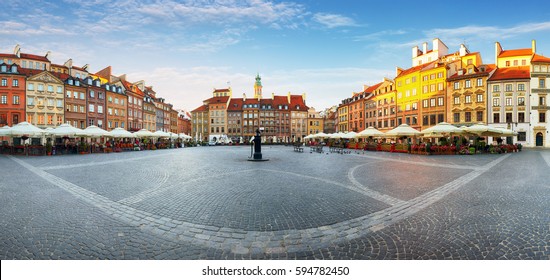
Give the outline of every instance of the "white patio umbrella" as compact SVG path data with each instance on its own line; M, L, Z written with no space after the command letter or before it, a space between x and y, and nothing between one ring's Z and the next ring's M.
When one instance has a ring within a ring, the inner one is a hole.
M358 133L358 137L360 138L373 137L383 137L385 134L382 132L371 126L364 130Z
M308 135L303 138L304 140L308 139L315 138L316 134L310 134Z
M329 136L329 138L334 139L339 139L344 137L342 136L346 133L340 132L336 133L334 133Z
M184 134L186 133L181 133L177 135L179 136L177 137L184 139L192 139L192 137L188 135Z
M70 125L65 123L51 130L47 131L47 135L48 134L56 136L61 136L74 137L87 136L87 134L82 129L76 128Z
M171 132L167 133L169 134L169 138L172 139L178 139L179 137L179 135L175 133Z
M141 138L154 137L155 135L150 131L146 129L140 129L140 130L133 133L136 137Z
M496 128L502 132L502 134L497 136L508 137L517 136L518 134L518 133L509 129L503 128Z
M7 126L0 127L0 137L6 136L10 134L9 133L11 129L11 127L6 125Z
M118 127L109 132L109 136L115 138L135 138L135 135L122 128Z
M154 137L165 138L169 138L170 136L170 134L166 132L160 131L160 130L153 133Z
M342 137L342 138L347 139L352 139L357 137L357 133L352 131L352 132L345 133Z
M479 123L463 129L463 130L468 133L474 134L480 136L502 136L502 131L498 129L491 127L488 126L481 123Z
M110 134L109 132L94 125L90 126L88 126L88 127L84 129L84 131L88 137L98 138L99 137L110 136Z
M12 127L9 131L8 136L17 137L25 136L29 137L36 136L43 136L45 133L45 131L27 122L21 122Z
M417 136L422 134L421 132L413 128L406 124L402 124L397 127L385 133L386 136L392 137L411 136Z
M422 134L425 136L435 135L452 134L463 134L464 132L463 130L445 122L440 122L440 123L436 125L422 131Z

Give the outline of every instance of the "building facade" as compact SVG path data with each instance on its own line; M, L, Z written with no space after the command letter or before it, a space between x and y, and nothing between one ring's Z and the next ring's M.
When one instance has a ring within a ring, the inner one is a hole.
M531 61L531 78L530 85L531 95L530 99L531 113L530 122L532 129L532 134L534 138L534 145L538 147L550 147L549 126L547 115L549 114L548 98L550 97L550 89L549 85L550 81L550 58L535 54Z
M64 82L48 71L21 69L21 71L27 75L26 90L26 99L27 103L26 108L26 121L40 128L45 128L49 127L53 128L64 123Z
M83 129L87 127L87 99L88 91L86 86L80 79L71 77L67 74L59 74L65 78L65 123L66 123L78 128ZM100 109L90 105L90 109L94 111Z
M19 65L15 64L8 64L1 62L0 67L0 127L8 125L10 127L20 122L25 121L25 110L26 94L25 90L26 86L26 80L24 75L20 73Z

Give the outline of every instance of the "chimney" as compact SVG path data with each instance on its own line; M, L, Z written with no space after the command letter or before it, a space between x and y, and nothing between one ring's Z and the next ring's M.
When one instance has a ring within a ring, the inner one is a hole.
M118 77L121 81L126 81L126 74L124 74Z
M292 93L288 92L287 99L287 100L290 105L291 101L291 94Z
M460 47L459 51L459 55L462 57L465 56L468 52L464 44L461 44Z
M64 64L64 66L69 67L67 68L72 68L73 61L71 60L73 59L71 59L67 60Z
M246 101L246 95L247 94L243 93L243 101Z
M536 52L536 42L533 38L532 43L532 53L535 54Z
M88 67L89 69L89 64L85 64L82 68L83 68L83 70L87 71Z
M48 51L45 56L46 59L50 59L48 58L51 54L51 51Z
M21 45L17 44L14 49L14 53L19 59L20 57L20 46Z
M416 58L417 57L419 53L419 49L418 46L414 46L412 49L412 58Z
M303 101L305 104L306 98L306 93L303 93L302 96Z
M427 49L428 43L426 42L425 41L422 45L423 51L422 49L424 55L425 54L427 53Z
M275 95L276 94L272 93L272 100L274 100Z
M495 63L498 68L498 57L501 52L502 52L502 48L499 42L495 42Z
M400 75L403 71L403 69L399 67L396 67L396 77Z

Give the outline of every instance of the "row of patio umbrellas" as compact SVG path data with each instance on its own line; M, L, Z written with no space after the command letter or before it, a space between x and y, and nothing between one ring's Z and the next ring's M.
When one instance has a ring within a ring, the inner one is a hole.
M23 136L32 137L52 136L69 137L90 137L94 138L99 137L126 138L146 138L151 137L177 139L191 139L192 137L183 133L178 134L170 132L165 132L161 131L151 132L145 129L142 129L133 133L121 128L116 128L111 131L107 131L96 126L90 126L84 129L75 128L69 124L62 124L55 128L41 129L27 122L21 122L12 127L6 126L0 128L0 136L23 137Z
M468 134L480 136L506 137L511 136L516 136L518 133L508 129L496 128L481 124L476 124L468 127L464 126L460 128L446 122L442 122L434 126L424 130L422 132L415 129L406 124L402 124L395 128L385 133L380 131L373 127L370 127L358 133L353 132L343 133L342 132L330 134L320 133L308 135L303 139L323 139L327 138L334 139L349 139L375 137L401 137L405 136L410 137L437 137L451 135L466 135Z

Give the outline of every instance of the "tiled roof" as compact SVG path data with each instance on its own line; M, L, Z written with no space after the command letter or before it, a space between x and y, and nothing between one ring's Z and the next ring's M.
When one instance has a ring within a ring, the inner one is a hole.
M523 66L522 67L518 67L498 68L489 79L489 81L507 80L520 79L530 79L530 67L528 66Z
M422 70L428 64L423 64L421 65L416 66L403 70L398 76L397 74L396 78L410 74L415 72L418 71Z
M3 58L7 58L18 59L18 57L16 55L12 54L0 53L0 57Z
M363 91L365 92L363 93L371 93L377 89L383 82L381 82L379 83L369 87Z
M550 58L546 57L541 55L535 54L532 59L532 62L550 62Z
M275 95L273 99L273 106L276 107L280 105L284 106L285 105L289 105L288 101L288 97L286 96L281 96Z
M299 106L300 109L298 110L302 111L306 111L309 109L305 104L304 99L303 101L302 95L291 95L291 99L290 106L289 106L291 110L296 110L296 106Z
M504 50L498 55L499 59L501 57L523 56L529 56L533 54L532 49L528 48L530 49L522 49L508 50Z
M478 76L482 76L487 75L496 68L496 65L494 64L489 64L485 65L485 71L481 71L481 65L480 67L476 67L477 71L473 73L460 75L457 73L454 74L447 79L449 81L456 80L473 77Z
M18 68L19 73L23 74L28 77L33 76L42 72L46 70L40 70L24 68Z
M213 97L209 99L205 100L205 102L212 103L227 103L228 99L229 101L229 96L223 96L219 97Z
M199 112L206 111L208 110L208 106L206 105L201 105L201 106L191 111L194 112Z
M228 111L241 111L242 109L243 102L242 98L232 98L227 108Z
M20 56L23 59L39 60L40 61L49 62L51 61L44 56L35 55L31 54L21 53Z

